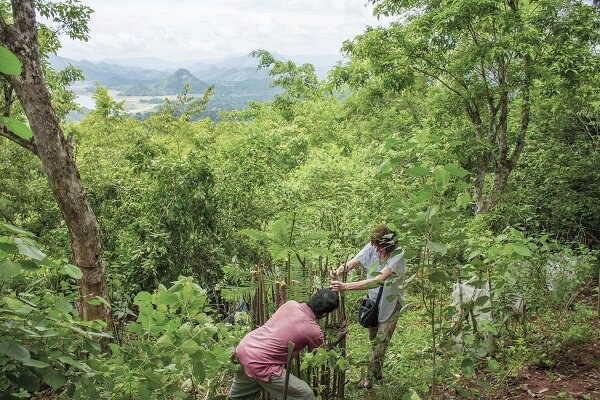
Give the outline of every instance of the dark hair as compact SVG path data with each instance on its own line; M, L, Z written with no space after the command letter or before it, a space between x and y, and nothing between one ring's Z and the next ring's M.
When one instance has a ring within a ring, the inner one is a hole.
M385 254L389 254L393 252L396 248L396 232L392 231L387 226L382 225L375 228L372 233L370 241L371 245L379 245L382 249Z
M330 289L327 288L318 290L307 302L308 307L312 310L317 317L329 313L338 308L339 304L339 300L338 293Z

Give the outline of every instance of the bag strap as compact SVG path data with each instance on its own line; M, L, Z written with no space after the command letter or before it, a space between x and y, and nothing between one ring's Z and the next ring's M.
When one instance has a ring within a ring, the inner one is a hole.
M382 294L384 288L384 284L382 283L379 290L376 302L376 306L378 306L379 305Z

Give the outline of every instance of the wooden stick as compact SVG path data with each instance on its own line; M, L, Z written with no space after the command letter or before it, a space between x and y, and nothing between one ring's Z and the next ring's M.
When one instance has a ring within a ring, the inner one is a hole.
M290 341L289 343L288 341L288 349L286 365L286 372L285 379L283 396L283 400L287 400L288 390L289 379L291 366L291 363L293 351L295 347L295 343Z

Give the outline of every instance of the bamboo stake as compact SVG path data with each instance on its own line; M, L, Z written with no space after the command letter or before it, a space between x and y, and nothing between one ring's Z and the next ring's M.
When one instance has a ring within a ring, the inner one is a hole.
M283 400L287 400L289 380L291 365L292 356L295 346L294 342L289 341L291 342L288 342L288 349L286 365L286 372L285 379L283 396Z

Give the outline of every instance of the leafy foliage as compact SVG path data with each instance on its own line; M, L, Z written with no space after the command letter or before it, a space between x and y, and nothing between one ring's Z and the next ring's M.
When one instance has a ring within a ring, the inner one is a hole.
M595 332L588 322L591 308L578 300L594 286L598 276L598 110L597 9L587 3L556 0L537 2L502 2L465 0L448 2L376 0L378 14L407 16L385 28L369 29L344 45L349 63L331 71L329 85L319 82L311 66L278 61L264 49L253 53L283 91L274 102L224 114L219 124L197 119L208 103L212 89L196 100L187 88L142 122L134 119L99 86L95 93L96 109L79 122L65 127L102 232L103 251L110 275L111 299L87 299L92 304L109 304L117 321L115 331L106 332L103 324L78 320L75 282L83 273L72 264L67 232L38 162L11 142L0 148L0 354L0 392L17 398L40 394L63 398L188 398L217 396L225 376L233 370L228 357L242 334L252 327L239 311L236 325L223 324L206 287L228 302L251 301L262 290L268 312L273 311L276 295L260 288L255 276L262 271L265 285L286 289L287 298L301 300L327 284L327 270L352 257L365 241L372 226L384 223L396 230L408 260L408 272L401 278L408 300L386 359L386 382L380 388L381 398L426 398L450 389L466 396L494 396L495 387L530 358L547 362L543 341L556 353L564 343L580 343ZM357 380L368 353L368 338L351 322L347 357L321 349L303 356L303 370L339 368ZM65 22L68 34L85 39L90 10L76 2L38 4L43 15ZM46 73L60 118L72 110L72 94L64 88L80 76L76 69ZM501 164L510 160L510 178L498 193L493 211L478 216L483 197L490 199ZM1 122L24 140L31 137L21 123L22 111L13 103L13 113ZM40 42L49 54L57 50L56 32L40 26ZM451 297L457 284L468 284L477 296ZM558 315L563 328L546 336L542 327ZM0 67L16 73L14 60L0 51ZM524 109L529 111L525 139L519 136ZM334 85L345 91L342 99L325 92ZM508 155L522 144L517 162ZM348 293L348 305L361 294ZM477 114L482 126L480 139L477 135ZM349 390L350 399L365 395ZM506 134L506 147L498 146ZM349 279L360 279L358 270Z

